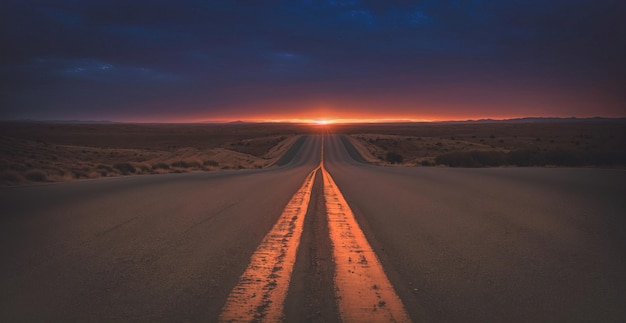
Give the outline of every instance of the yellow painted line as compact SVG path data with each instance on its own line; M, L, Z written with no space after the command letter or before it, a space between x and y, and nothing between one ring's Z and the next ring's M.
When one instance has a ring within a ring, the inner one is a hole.
M324 183L324 196L335 265L335 291L340 315L343 322L411 322L410 318L406 312L404 306L387 277L378 258L365 237L345 199L329 173L325 169L322 162L321 167Z
M323 176L324 195L334 262L335 263L334 286L341 319L345 322L411 322L402 303L385 274L381 264L360 228L345 199L329 173L324 169L324 140L322 140L321 164L310 173L301 187L286 206L278 221L266 236L252 256L249 264L236 287L230 293L218 319L221 322L271 322L284 321L283 306L288 289L310 199L315 176L320 168Z
M305 218L309 203L317 167L307 176L303 185L294 195L285 208L279 219L257 248L253 255L247 268L240 278L238 285L233 289L228 297L220 315L217 321L224 322L239 322L262 321L270 322L283 321L283 307L295 261Z

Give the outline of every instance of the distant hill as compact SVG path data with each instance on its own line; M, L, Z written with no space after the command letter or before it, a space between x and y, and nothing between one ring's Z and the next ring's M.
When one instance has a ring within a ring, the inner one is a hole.
M438 123L448 124L465 123L476 123L480 124L493 123L604 123L608 122L617 123L626 123L626 118L612 118L600 117L584 118L570 117L566 118L552 117L525 117L523 118L518 118L498 120L490 119L469 120L461 121L451 121L435 122Z
M415 125L420 124L424 125L431 124L485 124L508 123L520 124L523 123L626 123L626 117L617 118L597 117L585 118L569 117L565 118L557 117L525 117L523 118L501 119L454 120L446 121L399 121L377 122L355 122L357 123L373 125ZM4 122L15 123L34 123L57 124L141 124L169 124L166 122L127 122L103 120L44 120L22 119L20 120L0 120L0 123ZM228 122L222 121L208 121L194 122L188 124L204 124L209 125L213 124L226 125L269 124L296 123L298 122L260 122L236 120ZM335 124L343 124L339 119ZM174 122L178 124L185 124L181 123Z

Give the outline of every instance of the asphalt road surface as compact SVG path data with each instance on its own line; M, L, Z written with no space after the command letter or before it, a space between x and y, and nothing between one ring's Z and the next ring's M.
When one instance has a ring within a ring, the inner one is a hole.
M326 140L325 166L334 177L381 260L389 277L414 320L424 318L431 321L450 322L618 322L626 319L626 170L533 168L495 168L473 169L422 167L414 168L378 167L361 164L352 159L337 136Z
M322 136L311 136L298 142L280 167L268 169L140 176L65 183L0 188L0 321L216 321L248 266L253 256L312 172L317 169L307 193L310 199L283 309L286 321L336 321L343 317L335 299L333 243L330 239L328 213L320 165ZM617 322L626 320L626 228L626 172L622 170L582 169L516 168L471 169L378 167L356 162L354 152L338 135L324 137L324 164L349 206L412 321L457 322L513 322L598 321Z

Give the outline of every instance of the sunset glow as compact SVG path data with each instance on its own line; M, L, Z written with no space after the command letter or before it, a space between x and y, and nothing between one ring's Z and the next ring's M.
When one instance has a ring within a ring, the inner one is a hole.
M209 117L177 118L172 118L152 120L154 122L193 123L224 123L239 122L262 123L296 123L318 125L345 124L356 123L411 123L434 122L471 121L480 120L505 120L532 117L540 118L545 117L554 117L549 115L471 115L449 116L397 116L385 117L378 115L363 115L359 116L353 115L349 115L344 117L338 116L331 118L308 117L292 116L287 115L283 116L277 115L275 116L260 116L240 117L236 116L230 117L213 118ZM594 117L597 115L580 115L576 117ZM567 118L573 116L563 116Z
M470 1L456 3L412 1L291 1L268 4L261 2L212 2L204 6L161 1L136 1L110 15L107 3L77 5L71 1L59 0L55 6L16 2L4 10L6 59L0 61L0 77L7 86L0 110L0 120L63 120L155 123L248 122L291 122L321 124L365 122L415 122L542 117L625 117L624 103L624 46L620 46L625 22L620 4L599 6L592 1L554 3L539 1L520 6L507 2L486 3ZM550 24L527 24L521 22L541 20ZM162 12L173 12L177 14L163 20ZM249 17L246 24L239 23L240 17Z

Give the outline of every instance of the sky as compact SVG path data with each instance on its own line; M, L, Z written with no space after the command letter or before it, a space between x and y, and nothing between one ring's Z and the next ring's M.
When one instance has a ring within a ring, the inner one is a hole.
M460 120L489 118L626 116L626 2L622 0L511 0L426 0L422 1L386 0L195 1L65 0L35 1L2 0L0 10L0 120L100 120L142 122L163 122L319 120Z

